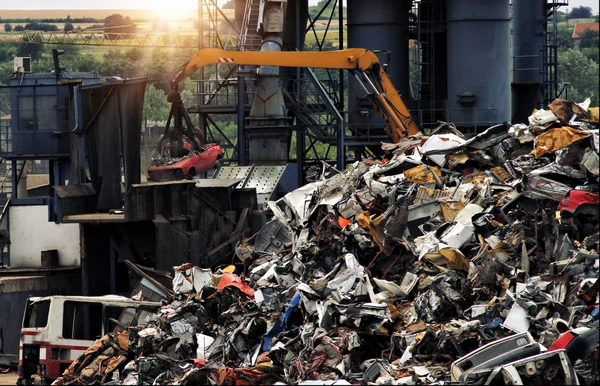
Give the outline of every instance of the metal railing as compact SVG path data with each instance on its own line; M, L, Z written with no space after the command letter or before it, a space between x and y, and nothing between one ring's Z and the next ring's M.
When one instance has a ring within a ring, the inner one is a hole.
M541 75L543 72L543 52L541 49L538 55L512 55L513 62L512 67L513 75L513 79L515 79L516 72L531 71L538 71ZM538 61L537 67L529 67L534 61ZM526 64L521 63L526 61Z
M416 116L425 132L432 129L437 126L437 122L423 122L423 118L424 114L432 114L438 117L445 117L444 121L452 122L453 124L462 129L461 131L466 134L472 134L480 132L494 125L499 123L498 118L497 108L452 108L450 109L430 109L413 111L413 116ZM455 117L466 117L470 115L470 119L451 119Z
M336 131L339 130L340 122L343 118L337 111L327 92L327 86L318 80L314 74L310 69L302 69L302 75L300 80L292 79L288 81L288 90L292 91L287 93L287 106L293 109L298 121L297 125L305 126L307 130L306 134L322 142L334 142L336 139Z
M30 31L25 31L6 33L0 33L0 43L41 44L77 45L100 46L133 47L198 48L198 35L193 33L188 34L158 33L127 33L96 31L80 31L58 32Z
M232 36L231 39L234 42L238 42L229 50L250 51L259 51L262 43L262 38L258 35L249 35L251 36L243 35L238 36Z
M238 78L231 77L226 79L214 79L194 80L197 85L197 91L196 95L198 96L201 105L237 105L237 87ZM256 93L248 90L246 94L250 100ZM248 81L247 76L243 80Z
M562 6L568 6L568 0L547 0L546 4L547 14L546 12L547 19L545 31L546 39L546 45L543 54L544 101L544 105L548 104L558 96L559 81L558 76L558 17L557 10Z
M10 123L0 122L0 154L4 154L12 152L12 136Z
M250 51L259 50L262 42L262 38L256 34L256 31L250 31L250 21L255 17L258 23L258 10L259 0L246 0L245 10L241 28L241 33L239 37L238 50L243 51Z
M2 181L0 184L0 207L4 208L12 196L12 191L13 189L11 177L12 167L8 167L6 171ZM0 214L0 227L1 229L3 224L4 218L4 209L1 216ZM11 182L11 187L7 186L7 182ZM3 228L7 229L7 226Z
M10 202L10 198L5 196L7 195L3 193L0 193L0 198L2 203L0 207L1 208L0 217L0 229L9 229L8 219L7 215L9 212ZM2 245L0 248L0 267L6 266L10 264L10 245Z
M174 33L117 33L113 32L107 33L100 31L89 32L87 31L65 32L24 31L5 33L0 33L0 43L39 44L73 45L127 47L177 48L198 48L198 35L192 32L188 34ZM256 39L252 38L246 38L241 35L229 35L229 38L238 45L243 39L245 44L256 44ZM256 38L260 41L260 37Z
M8 109L11 118L0 122L0 155L4 157L8 156L69 155L69 136L71 129L74 124L69 103L62 100L68 96L64 85L57 85L27 84L20 88L16 88L8 86L0 86L0 100L4 105L11 103Z
M62 156L66 157L70 156L70 145L69 132L39 131L17 132L13 131L6 142L8 143L6 150L2 149L0 156L23 157L48 156Z

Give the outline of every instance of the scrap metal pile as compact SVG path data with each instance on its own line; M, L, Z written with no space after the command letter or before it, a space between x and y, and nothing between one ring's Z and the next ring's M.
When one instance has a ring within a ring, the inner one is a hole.
M256 235L237 246L233 265L215 270L187 265L175 267L174 297L143 325L107 335L87 350L54 384L102 382L108 384L174 383L181 384L442 384L450 381L480 384L598 384L598 277L600 243L598 217L598 109L557 99L545 110L536 111L526 124L495 126L467 140L452 125L443 123L430 136L404 138L399 144L383 146L389 156L387 162L357 162L342 173L302 187L267 205L271 219Z

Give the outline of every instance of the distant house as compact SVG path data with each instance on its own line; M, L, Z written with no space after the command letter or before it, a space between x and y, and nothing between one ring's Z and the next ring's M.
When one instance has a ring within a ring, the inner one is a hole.
M577 23L573 31L572 35L572 39L579 39L583 33L587 30L598 31L600 31L600 23Z

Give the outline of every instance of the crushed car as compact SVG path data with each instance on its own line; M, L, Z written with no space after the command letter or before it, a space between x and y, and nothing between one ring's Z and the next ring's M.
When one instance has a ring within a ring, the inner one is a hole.
M159 157L153 158L152 162L152 166L148 168L149 179L153 181L163 181L176 179L193 178L202 173L209 171L218 167L219 160L223 159L223 150L218 144L208 144L201 146L200 151L196 151L186 141L184 148L187 154L181 157L173 158L167 154L163 154ZM169 148L166 145L165 149Z

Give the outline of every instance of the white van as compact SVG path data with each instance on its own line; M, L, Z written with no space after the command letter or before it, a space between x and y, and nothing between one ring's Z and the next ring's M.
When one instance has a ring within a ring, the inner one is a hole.
M20 338L19 357L19 384L30 383L32 375L37 375L44 381L55 379L97 339L109 332L144 323L147 316L160 308L161 302L134 300L126 297L114 295L104 296L54 296L29 298L25 310Z

